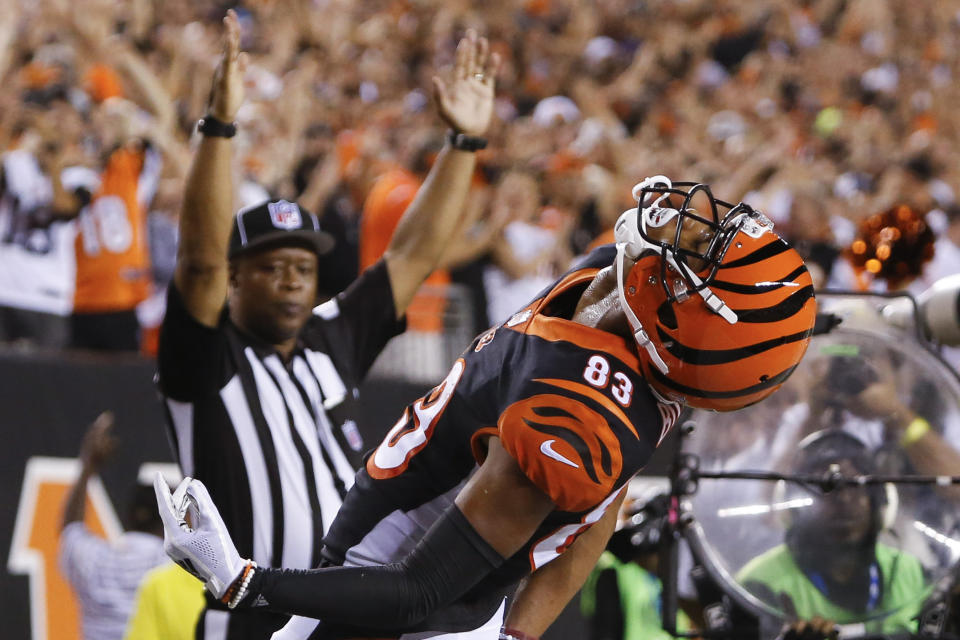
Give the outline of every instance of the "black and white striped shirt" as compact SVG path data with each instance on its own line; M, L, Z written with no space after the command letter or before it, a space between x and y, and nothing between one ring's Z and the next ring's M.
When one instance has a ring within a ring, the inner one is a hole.
M159 384L167 410L173 445L184 475L203 480L220 511L241 556L254 559L261 566L310 569L319 563L322 536L332 521L352 480L363 441L352 419L360 382L386 342L404 328L396 319L387 270L382 260L337 297L318 307L302 331L291 358L285 363L273 347L239 331L225 311L217 328L203 327L188 314L175 286L171 285L158 354Z

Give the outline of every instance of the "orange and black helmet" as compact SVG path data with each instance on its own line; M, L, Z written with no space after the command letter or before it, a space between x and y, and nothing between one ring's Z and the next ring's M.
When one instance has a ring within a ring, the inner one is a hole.
M715 199L706 184L674 183L660 175L641 182L633 189L639 206L623 214L616 224L618 288L622 305L640 346L640 358L648 384L663 398L699 408L727 411L750 405L771 394L789 377L805 352L813 329L816 311L812 279L798 253L773 232L770 220L744 203L734 205ZM685 247L680 231L689 217L709 229L709 238L698 248ZM666 239L651 232L666 225L676 219L676 232ZM705 214L690 206L694 197L707 204ZM635 261L631 267L624 259Z

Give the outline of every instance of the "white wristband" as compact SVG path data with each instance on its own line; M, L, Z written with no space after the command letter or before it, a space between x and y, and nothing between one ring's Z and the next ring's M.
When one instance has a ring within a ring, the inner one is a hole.
M228 609L235 609L247 594L249 585L257 565L255 561L250 560L244 573L241 584L237 591L228 603Z

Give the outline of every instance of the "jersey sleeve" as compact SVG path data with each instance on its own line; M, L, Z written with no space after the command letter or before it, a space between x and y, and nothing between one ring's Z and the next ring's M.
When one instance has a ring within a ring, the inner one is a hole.
M569 383L567 388L545 385L509 405L499 418L498 429L502 444L530 480L548 495L560 510L571 512L586 511L598 505L614 491L623 469L623 456L619 439L610 424L618 419L579 393L577 383Z
M304 337L309 341L317 340L323 342L322 349L332 351L339 372L352 378L348 382L354 385L359 384L389 339L402 332L406 326L405 318L397 319L392 290L385 261L381 260L367 270L343 292L314 310L316 318L304 329Z
M211 328L197 322L187 310L175 283L171 282L168 289L167 306L160 334L157 359L158 374L157 378L160 389L167 396L175 400L186 402L194 400L212 387L223 382L224 356L227 347L224 332L219 328Z

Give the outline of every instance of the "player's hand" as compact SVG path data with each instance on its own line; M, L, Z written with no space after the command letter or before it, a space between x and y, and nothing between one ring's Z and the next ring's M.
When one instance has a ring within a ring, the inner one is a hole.
M164 530L164 550L171 559L187 571L205 583L208 590L221 601L250 563L240 557L217 509L204 485L198 480L186 477L172 494L161 474L157 473L154 480L154 486Z
M246 68L246 55L240 52L240 26L238 17L234 10L230 8L223 20L224 28L224 40L222 56L215 72L210 96L209 113L222 122L233 122L244 98L243 74Z
M474 30L469 30L466 37L459 42L452 76L445 79L438 76L433 77L434 96L441 118L456 132L479 137L487 130L493 113L495 81L495 77L500 62L498 54L489 55L489 45L486 38L479 38Z

